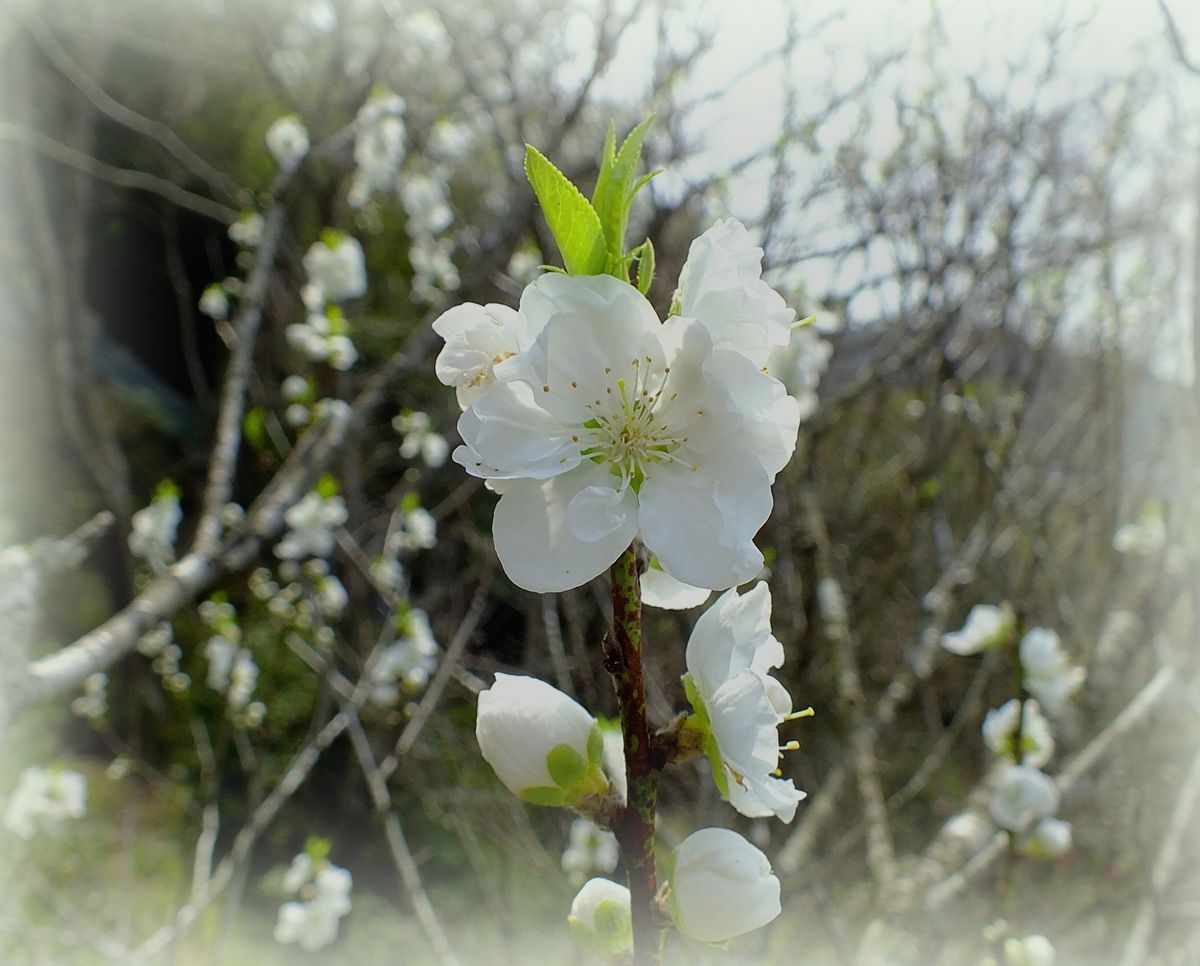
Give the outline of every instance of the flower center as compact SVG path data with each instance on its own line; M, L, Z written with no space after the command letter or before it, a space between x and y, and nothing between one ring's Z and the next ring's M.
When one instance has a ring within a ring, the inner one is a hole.
M664 418L664 407L678 396L668 392L670 366L656 366L651 356L631 360L632 371L618 377L609 366L605 368L605 396L584 404L589 417L571 439L580 445L580 454L599 464L608 463L613 474L638 491L652 466L661 463L683 463L695 471L695 466L681 459L675 452L688 440Z

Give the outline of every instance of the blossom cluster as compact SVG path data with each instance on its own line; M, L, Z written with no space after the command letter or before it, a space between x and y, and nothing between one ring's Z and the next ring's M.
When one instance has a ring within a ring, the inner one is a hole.
M982 728L984 743L998 759L999 769L988 808L995 823L1018 838L1022 850L1029 856L1053 858L1069 851L1073 840L1070 823L1057 817L1061 795L1053 778L1041 770L1053 757L1055 744L1050 721L1043 714L1043 708L1053 717L1063 714L1067 701L1082 687L1084 669L1072 665L1053 629L1033 627L1017 640L1017 624L1009 606L975 605L962 629L943 636L942 645L952 653L966 655L1015 644L1015 657L1021 673L1021 694L987 713Z
M180 503L180 492L176 486L168 481L160 483L149 505L135 512L131 519L131 532L128 538L128 546L131 553L146 563L154 573L162 573L175 559L175 541L182 514Z
M351 872L330 863L325 857L315 858L311 852L305 851L296 856L284 874L282 884L285 893L296 897L280 906L274 933L275 940L282 944L295 943L308 952L313 952L332 944L337 936L340 920L351 911L350 891L352 886Z
M86 780L82 774L71 770L30 766L22 772L16 788L8 798L4 816L5 827L22 839L29 840L40 834L56 832L69 819L80 819L86 812Z

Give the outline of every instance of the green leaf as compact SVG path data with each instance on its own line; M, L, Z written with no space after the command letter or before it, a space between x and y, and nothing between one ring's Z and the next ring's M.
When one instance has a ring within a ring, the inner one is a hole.
M566 794L562 789L553 787L536 787L523 790L518 797L531 804L552 807L564 806L566 800Z
M568 273L575 275L603 274L605 262L605 242L600 220L594 208L572 183L547 159L531 145L526 145L525 172L542 208L547 222L559 248Z
M326 499L338 494L340 488L336 479L331 474L323 474L317 481L315 487L316 492L322 497Z
M600 171L591 202L599 218L607 247L606 267L610 271L621 271L624 254L624 239L630 207L633 197L646 179L635 181L637 169L640 165L643 140L655 117L651 115L630 131L619 150L615 152L615 129L610 125Z
M243 421L243 436L253 449L260 450L265 449L266 439L266 411L261 407L253 407L246 412Z
M546 757L546 763L549 774L557 786L564 789L569 789L576 785L586 774L588 770L588 762L573 746L564 743L553 747Z
M655 255L653 245L648 237L634 252L637 257L637 288L645 296L648 292L653 280L655 268Z

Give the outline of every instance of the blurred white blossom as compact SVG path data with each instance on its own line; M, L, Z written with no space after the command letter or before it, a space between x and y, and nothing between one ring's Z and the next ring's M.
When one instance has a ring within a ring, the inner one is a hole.
M618 842L611 832L600 828L588 819L579 817L572 822L569 833L569 842L561 857L561 865L572 884L579 885L593 873L610 873L616 868L619 858Z
M289 531L275 548L275 554L281 558L297 560L307 557L325 557L331 553L335 544L334 530L346 522L348 515L344 502L339 495L325 496L312 490L288 509L284 516Z
M1053 779L1034 767L1027 765L1010 765L1002 771L989 803L989 810L994 820L1000 827L1016 832L1021 831L1032 823L1054 815L1060 804L1060 795Z
M962 629L958 631L944 634L941 642L943 648L952 653L963 656L973 655L1002 643L1012 633L1014 625L1013 616L1007 607L982 604L973 606Z
M1068 655L1063 651L1058 634L1051 629L1036 627L1029 630L1022 639L1019 646L1019 655L1024 674L1024 687L1037 698L1050 715L1057 715L1062 711L1067 701L1082 687L1086 674L1083 668L1072 665Z
M8 798L5 814L5 826L22 839L29 840L40 834L54 832L60 829L66 820L81 818L86 812L86 780L82 774L69 770L31 765L22 772L16 788Z
M1021 754L1019 763L1041 768L1052 756L1054 751L1054 743L1049 724L1041 713L1037 700L1029 699L1024 702L1021 717ZM999 708L989 711L985 717L982 728L985 745L996 754L1010 761L1014 760L1013 739L1015 735L1018 715L1022 702L1017 699L1011 699Z
M266 131L266 141L268 149L282 171L289 172L294 171L308 151L310 146L308 132L297 116L287 115L276 120Z
M594 878L585 882L572 902L568 919L568 924L575 939L585 950L609 962L630 955L633 939L632 928L631 898L628 888L606 879Z
M164 571L175 559L174 547L177 531L182 518L178 489L169 483L162 483L158 488L150 504L134 513L131 519L131 532L127 541L130 552L147 563L156 574Z

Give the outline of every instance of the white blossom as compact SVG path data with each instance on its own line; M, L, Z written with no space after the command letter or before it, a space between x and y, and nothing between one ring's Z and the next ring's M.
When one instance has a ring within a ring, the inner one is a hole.
M611 277L545 275L533 283L522 297L521 313L539 332L530 348L493 368L494 381L459 419L463 443L453 457L471 473L489 480L501 494L492 529L497 551L508 577L521 587L536 592L560 591L582 584L606 569L639 533L670 574L694 586L723 589L754 577L763 561L752 540L772 509L771 482L795 449L798 409L781 384L736 352L715 353L706 327L677 315L662 325L638 290Z
M16 788L9 797L5 813L5 826L22 839L29 840L40 834L57 832L67 819L79 819L86 813L86 780L82 774L71 770L51 769L31 765L22 772Z
M297 116L289 115L277 119L266 131L266 141L268 149L282 171L289 172L294 171L308 151L310 145L307 130Z
M345 523L349 516L342 498L336 495L325 497L313 490L286 511L284 518L289 528L288 533L273 550L279 558L296 560L308 557L325 557L331 553L335 544L334 529Z
M631 898L628 888L606 879L592 878L582 885L571 905L568 921L572 934L581 947L599 957L610 960L629 955L632 949L632 925Z
M492 687L479 694L476 735L482 753L504 785L517 796L536 804L551 805L576 804L584 800L605 795L611 786L603 770L603 739L598 723L576 700L536 678L499 673Z
M1136 522L1125 524L1118 528L1113 538L1113 547L1119 553L1137 556L1147 556L1157 553L1166 543L1167 534L1164 517L1159 512L1145 512Z
M409 551L434 548L437 542L437 530L436 519L424 508L417 506L400 512L399 524L394 533L390 534L388 550L392 552Z
M735 219L720 220L692 242L680 276L677 296L680 315L699 321L707 327L717 348L730 348L745 355L758 366L765 366L773 349L788 345L795 313L761 277L763 250L754 245L745 227Z
M1039 858L1056 858L1070 851L1072 844L1072 827L1070 823L1059 818L1049 817L1038 821L1023 844L1023 851L1028 855Z
M310 884L305 883L299 887L306 892L311 891L311 897L304 901L289 902L281 906L274 932L275 940L282 944L294 942L307 951L312 952L330 945L337 937L339 920L351 910L349 894L352 884L350 872L324 861L318 868ZM290 875L292 884L303 876L306 880L312 867L311 858L306 865L297 856L285 877L285 886Z
M973 606L962 629L956 632L944 634L941 641L942 647L952 653L963 656L973 655L1002 643L1013 630L1013 616L1007 608L993 605L979 604Z
M107 711L108 706L106 697L107 675L101 671L87 677L83 683L83 694L72 701L71 708L73 713L93 721L103 718Z
M1012 938L1006 939L1003 946L1005 962L1005 966L1053 966L1056 960L1056 952L1054 947L1046 937L1036 934L1020 938Z
M569 834L569 843L561 858L561 866L573 884L580 885L592 872L609 873L616 868L619 858L617 839L612 833L600 828L588 819L580 817L573 820Z
M217 320L228 318L230 306L228 296L224 288L217 283L206 287L202 293L198 306L201 313Z
M1068 655L1062 650L1059 636L1051 629L1036 627L1029 630L1022 639L1019 646L1019 656L1024 674L1024 687L1037 698L1050 715L1057 715L1062 711L1066 703L1082 686L1085 676L1085 669L1071 665Z
M1030 699L1023 702L1021 730L1021 754L1020 763L1039 768L1051 759L1054 751L1054 742L1049 724L1041 713L1037 700ZM984 742L991 751L1009 761L1013 760L1013 741L1021 700L1011 699L999 708L988 711L982 726Z
M453 213L446 198L445 185L427 174L413 173L404 178L400 187L400 197L408 216L407 230L414 238L441 234L453 223Z
M164 571L175 559L174 546L178 527L182 519L178 489L168 484L160 485L150 504L134 513L131 519L131 532L128 539L130 552L146 562L156 574Z
M1031 823L1054 815L1060 804L1060 795L1053 779L1030 765L1012 765L1004 769L993 792L989 807L993 820L1000 826L1011 831L1021 831Z
M460 408L464 410L493 382L495 365L531 347L537 332L522 312L500 304L463 303L444 312L433 324L434 331L446 341L436 360L434 369L442 384L455 388Z
M461 276L452 259L453 243L449 237L434 239L422 234L414 242L409 251L409 260L414 273L412 288L413 296L421 301L433 304L444 300L446 294L457 289L461 283Z
M438 646L426 614L418 609L413 609L403 616L403 636L382 650L369 675L370 686L369 701L379 706L393 706L400 697L401 686L411 693L424 688L437 665Z
M775 777L780 753L778 728L791 712L791 698L781 684L767 672L782 665L785 651L770 629L771 599L766 583L761 582L741 597L734 588L722 595L698 620L687 644L685 688L696 712L691 723L703 732L703 750L709 759L718 790L733 807L747 817L775 816L788 823L793 819L798 803L806 796L790 781Z
M430 417L422 411L401 413L392 419L393 428L402 436L400 451L401 458L410 459L420 456L427 466L434 468L443 465L449 453L449 444L442 435L432 430Z
M357 167L348 198L349 204L360 209L375 192L390 189L394 186L398 171L404 160L406 131L402 116L406 105L402 97L390 94L370 98L360 110L357 119L358 128L353 155Z
M308 280L305 302L310 307L327 303L339 303L360 297L367 291L367 279L363 249L356 238L327 228L322 234L321 240L313 243L305 254L303 261Z
M311 879L315 866L311 855L306 852L301 852L294 857L283 877L282 887L286 893L290 895L298 893L307 882Z
M668 908L677 927L690 937L709 943L722 943L734 937L761 927L775 919L781 912L779 880L773 874L767 856L737 833L726 829L706 828L693 833L682 842L674 854L669 880Z
M248 249L255 248L261 243L264 226L263 216L259 212L249 211L244 213L240 219L232 224L228 230L228 234L231 240L241 247Z

